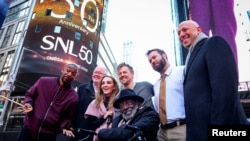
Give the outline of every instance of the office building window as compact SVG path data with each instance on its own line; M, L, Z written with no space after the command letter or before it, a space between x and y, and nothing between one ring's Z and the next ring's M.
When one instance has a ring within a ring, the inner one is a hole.
M9 41L11 36L11 34L13 30L14 25L13 24L9 26L8 27L3 40L2 43L1 47L0 48L4 48L7 47Z
M94 47L94 43L91 39L89 42L89 46L92 50Z
M4 63L0 78L2 79L0 81L6 81L7 76L10 70L11 65L13 60L15 51L14 50L9 52L8 53L6 59Z
M52 12L52 9L47 9L45 12L45 16L50 16Z
M54 33L60 33L61 31L61 26L55 26L54 31Z
M81 33L79 32L75 32L75 38L78 40L82 39L81 38Z
M73 14L71 12L67 12L66 15L67 20L68 19L72 19Z
M78 7L80 6L80 0L74 0L74 5Z
M4 32L5 28L2 28L0 31L0 41L2 37Z
M18 44L21 37L22 32L24 28L25 22L26 21L22 21L18 23L16 31L14 35L13 42L12 40L12 45Z
M3 60L4 53L0 54L0 64Z
M36 33L37 33L41 32L42 28L42 25L36 25L35 32Z
M29 11L29 7L31 3L31 1L27 1L23 3L11 8L8 10L8 14L7 14L5 19L5 23L9 22L23 16L26 16L27 15Z
M2 85L2 82L6 80L7 74L2 74L4 75L0 75L0 85ZM1 54L0 55L0 62L1 64L3 60L4 62L4 53L3 53Z

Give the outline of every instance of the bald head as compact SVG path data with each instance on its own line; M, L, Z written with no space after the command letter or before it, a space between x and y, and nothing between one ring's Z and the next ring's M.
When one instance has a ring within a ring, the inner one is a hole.
M192 44L199 34L200 32L201 34L202 30L198 23L194 21L190 20L186 20L188 21L184 21L179 24L178 29L178 33L179 39L181 43L184 47L189 48Z
M199 27L199 24L196 22L192 20L186 20L188 21L184 21L179 24L178 29L180 26L187 25L195 27Z
M76 64L70 63L66 65L66 67L75 69L77 73L78 71L78 66Z

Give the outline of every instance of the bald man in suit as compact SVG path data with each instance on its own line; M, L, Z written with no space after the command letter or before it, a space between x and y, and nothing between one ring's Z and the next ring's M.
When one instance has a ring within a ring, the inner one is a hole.
M209 125L245 125L249 124L239 99L238 90L238 76L237 69L233 54L228 43L220 36L214 36L209 38L203 33L201 28L197 22L189 20L190 21L185 21L179 24L178 31L179 40L183 46L189 49L189 51L186 63L184 82L184 96L186 116L187 132L187 141L208 141L208 129Z

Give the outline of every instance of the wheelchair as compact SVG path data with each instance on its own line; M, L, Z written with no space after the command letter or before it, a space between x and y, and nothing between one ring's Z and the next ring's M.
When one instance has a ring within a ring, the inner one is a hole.
M131 130L133 132L133 136L126 141L146 141L146 139L143 134L143 133L140 128L139 128L135 126L130 125L126 125L125 128L126 129ZM76 131L78 132L82 132L88 134L86 135L89 135L84 138L77 141L84 141L91 137L95 135L97 135L97 133L95 131L91 130L89 130L80 128Z

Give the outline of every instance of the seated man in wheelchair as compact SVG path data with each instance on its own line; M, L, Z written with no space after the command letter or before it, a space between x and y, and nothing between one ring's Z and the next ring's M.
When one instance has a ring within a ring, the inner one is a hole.
M158 114L155 110L148 106L146 107L142 107L142 102L143 104L144 99L136 94L133 90L129 89L125 89L120 91L119 98L115 100L114 105L114 107L120 110L121 114L113 119L112 124L109 128L103 129L100 130L98 134L99 141L140 141L156 141L157 139L157 133L159 126L159 118Z

